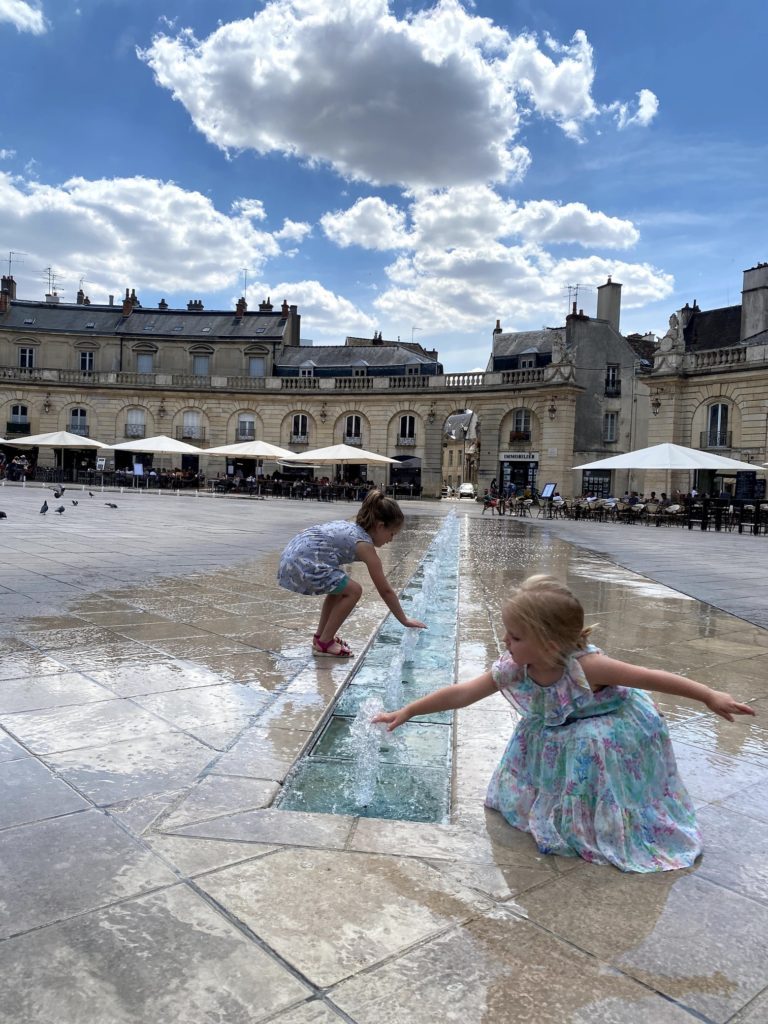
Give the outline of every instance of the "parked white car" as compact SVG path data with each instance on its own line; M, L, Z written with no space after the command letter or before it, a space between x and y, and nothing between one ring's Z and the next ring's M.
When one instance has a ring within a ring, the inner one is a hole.
M458 495L459 499L466 498L474 499L476 495L474 484L467 482L461 484L458 491Z

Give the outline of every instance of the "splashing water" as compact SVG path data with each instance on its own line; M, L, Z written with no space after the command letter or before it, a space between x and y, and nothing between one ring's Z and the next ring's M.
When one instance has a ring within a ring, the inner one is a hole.
M373 723L372 718L383 710L383 701L377 697L369 697L361 703L350 733L352 741L354 762L351 780L351 795L358 806L365 807L372 801L376 785L379 760L379 750L383 733L386 727L383 723Z

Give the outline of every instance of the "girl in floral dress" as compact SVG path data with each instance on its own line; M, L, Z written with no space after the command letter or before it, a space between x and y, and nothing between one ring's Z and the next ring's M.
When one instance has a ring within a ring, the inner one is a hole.
M416 716L467 706L499 690L522 716L490 783L485 805L499 811L512 826L531 833L542 853L577 856L598 864L612 864L623 871L652 872L690 867L701 852L701 840L691 799L679 777L666 724L648 690L699 700L715 713L733 722L733 715L755 715L754 710L728 694L670 672L648 669L609 658L589 642L582 606L567 587L552 577L540 575L528 578L503 606L506 651L486 673L472 680L441 689L398 710L378 715L374 720L388 723L389 731Z

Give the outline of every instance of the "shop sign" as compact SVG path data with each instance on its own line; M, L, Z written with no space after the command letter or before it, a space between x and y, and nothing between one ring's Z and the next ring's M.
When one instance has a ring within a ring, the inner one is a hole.
M539 461L539 452L523 452L515 451L513 452L500 452L499 459L502 462L511 462L516 461L535 462Z

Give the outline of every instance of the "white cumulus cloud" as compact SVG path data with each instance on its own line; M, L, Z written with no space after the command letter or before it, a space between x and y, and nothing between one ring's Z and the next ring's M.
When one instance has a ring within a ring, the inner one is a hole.
M320 223L327 236L338 245L345 248L355 244L367 249L376 250L388 250L406 247L409 243L403 212L395 205L389 204L379 197L368 197L357 200L353 206L347 210L324 214L321 218Z
M642 89L637 94L637 105L634 113L631 112L630 104L618 102L608 105L605 109L614 115L619 129L623 129L632 125L636 125L640 127L647 127L655 117L659 108L659 101L655 94L647 89Z
M37 35L45 33L48 27L42 8L34 3L30 3L25 0L0 0L0 23L6 22L14 25L19 32L29 32Z
M161 33L139 55L153 69L158 83L172 92L207 139L225 151L251 149L261 153L280 152L311 163L328 164L345 178L400 185L409 189L520 180L531 160L527 149L515 141L523 118L536 115L555 121L570 137L581 138L583 125L599 113L591 93L594 76L592 49L582 30L564 45L527 34L517 36L466 10L457 0L442 0L433 7L397 18L386 0L273 0L250 18L222 24L202 41L186 28L173 36Z
M349 300L333 292L316 280L302 280L272 284L263 282L255 286L266 295L275 296L286 296L289 304L296 304L302 317L302 336L310 338L317 343L342 345L346 335L367 337L372 335L377 326L377 321Z
M68 302L74 298L74 287L65 285L85 275L93 301L104 301L104 296L124 285L154 289L171 294L175 292L205 294L229 288L245 266L261 274L268 260L282 254L279 235L296 242L309 226L286 222L276 234L253 227L264 211L259 200L239 200L231 216L216 209L210 199L197 191L186 191L173 183L140 177L91 180L76 177L57 186L26 181L0 171L0 250L11 250L20 238L24 238L25 262L17 276L21 290L32 296L40 291L39 277L32 277L28 267L52 265L64 285Z

